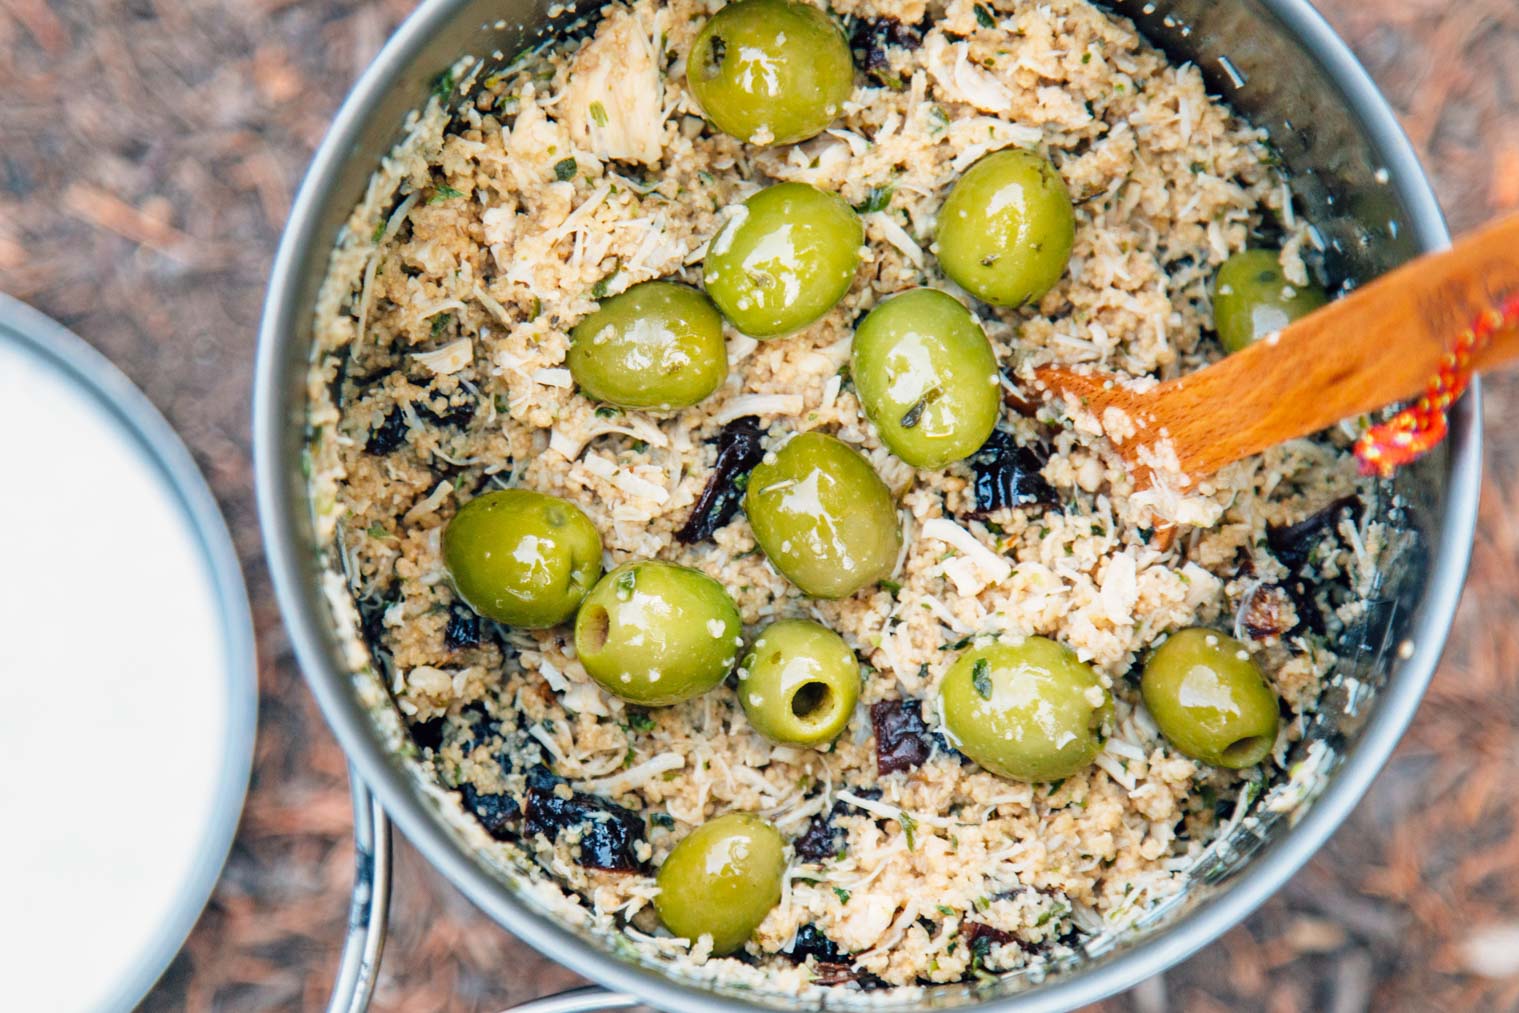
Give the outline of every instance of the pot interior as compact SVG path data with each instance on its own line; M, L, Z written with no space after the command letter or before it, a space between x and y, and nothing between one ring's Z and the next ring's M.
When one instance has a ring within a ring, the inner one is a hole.
M275 430L259 432L277 471L274 509L292 530L271 549L286 608L309 675L345 744L393 811L427 812L432 838L446 837L454 854L442 863L451 876L472 862L476 900L540 948L567 942L564 931L524 932L540 903L524 892L518 871L487 867L424 773L397 750L399 721L381 695L361 703L351 674L356 666L321 589L324 566L310 524L306 489L297 468L303 442L305 382L317 290L343 223L384 155L402 136L406 113L423 106L448 69L468 54L499 62L573 24L576 12L542 0L444 0L422 6L351 98L308 182L286 241L287 275L277 280L265 333L263 392ZM1237 888L1242 872L1269 850L1292 851L1274 888L1313 848L1289 833L1356 755L1372 725L1390 726L1362 779L1367 781L1407 719L1434 664L1469 541L1470 516L1450 516L1447 490L1468 488L1472 463L1467 453L1455 472L1450 447L1443 447L1381 486L1367 513L1402 532L1379 563L1380 581L1365 590L1363 615L1334 647L1343 659L1305 739L1295 747L1298 777L1266 795L1217 842L1185 891L1154 909L1125 933L1103 937L1081 961L1047 970L1039 983L1019 973L979 984L934 986L928 1004L949 1007L1035 991L1049 1000L1093 998L1181 957L1203 939L1174 932ZM1443 230L1423 179L1399 135L1388 133L1375 98L1344 67L1318 21L1297 1L1117 0L1109 7L1130 18L1175 61L1197 63L1211 87L1257 125L1267 128L1292 177L1297 211L1315 224L1323 244L1311 264L1331 291L1373 277L1443 239ZM617 978L612 961L634 961L607 939L570 929L583 939L572 946L592 955L553 954L598 977ZM619 978L620 985L643 981L664 1005L713 1009L712 1000L645 974ZM829 1004L893 1008L889 995L840 992ZM1169 934L1170 948L1144 966L1135 948ZM1452 422L1458 440L1468 440L1474 425L1467 404ZM746 992L730 998L780 1009L785 999ZM1084 994L1059 986L1093 978L1106 966L1112 973ZM1219 932L1261 898L1256 894L1214 927ZM1392 685L1404 685L1392 709L1385 698ZM1366 785L1348 789L1347 806Z

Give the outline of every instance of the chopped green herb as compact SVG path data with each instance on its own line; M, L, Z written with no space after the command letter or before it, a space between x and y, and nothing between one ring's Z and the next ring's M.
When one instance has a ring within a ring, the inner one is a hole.
M646 733L654 729L655 723L651 716L645 711L629 709L627 713L627 724L631 730L642 733Z
M497 394L493 396L493 404L496 410L500 414L507 414L509 411L509 400L505 395Z
M907 811L901 810L897 818L906 838L908 850L915 850L915 834L917 827L916 821Z
M431 336L435 338L439 336L452 320L452 313L441 313L436 315L432 318L430 330Z
M385 539L390 537L390 533L380 522L373 522L367 529L367 533L370 537L378 539Z
M428 205L435 205L456 198L463 196L463 192L456 189L446 184L443 184L436 188L435 192L427 201Z
M555 176L558 181L568 181L574 179L578 171L578 165L575 158L569 157L556 162L554 169Z
M990 11L983 5L978 3L974 5L974 11L976 20L979 26L985 28L992 28L996 24L995 19Z
M431 92L441 101L446 101L451 95L455 87L455 80L452 67L441 73L434 81Z
M607 112L603 104L599 101L593 101L589 106L589 111L592 119L597 126L604 127L608 125L609 120Z
M889 206L894 189L892 185L878 187L872 186L863 202L854 206L854 210L858 213L863 214L883 211Z
M647 452L649 448L649 444L645 441L639 440L632 443L632 450L638 454L643 454Z
M898 595L902 589L902 585L897 581L886 579L878 580L878 586L885 590L894 597Z
M952 908L946 905L940 904L935 906L938 912L947 917L951 917L955 916L957 912Z
M965 636L959 640L949 644L941 645L940 650L960 650L969 645L975 637L972 636Z
M669 829L673 829L675 825L675 818L666 812L655 812L650 814L649 819L653 825Z
M973 686L978 695L985 699L990 699L992 692L992 686L990 676L990 668L988 660L984 658L977 658L973 665L972 678Z
M377 245L383 240L387 226L387 220L383 218L377 223L372 235L372 240L373 244Z
M606 405L602 405L595 409L595 415L600 418L610 418L615 417L621 413L620 409L614 406Z
M848 904L851 895L849 891L839 887L832 887L833 891L841 904Z

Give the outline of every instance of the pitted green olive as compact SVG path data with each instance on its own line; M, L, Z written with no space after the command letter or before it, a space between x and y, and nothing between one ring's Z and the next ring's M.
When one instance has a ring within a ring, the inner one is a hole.
M966 650L948 670L939 689L946 729L959 751L994 773L1021 781L1046 782L1070 776L1090 764L1103 747L1104 728L1112 716L1112 699L1093 669L1079 660L1074 652L1053 640L1033 635L1017 646L995 643Z
M1295 320L1327 303L1325 291L1312 283L1300 286L1288 283L1282 270L1277 250L1253 249L1231 256L1220 268L1214 281L1213 304L1215 327L1226 350L1236 352L1267 335L1280 331Z
M524 489L507 489L487 493L468 501L448 523L442 541L444 564L458 593L470 607L482 615L508 625L526 628L552 627L570 618L602 571L602 545L598 531L583 511L563 499Z
M709 19L698 34L687 60L687 83L704 113L718 128L738 139L754 143L789 144L820 134L841 112L853 89L853 64L847 40L832 18L817 7L793 0L734 0Z
M672 282L654 281L636 285L604 302L573 329L566 363L583 393L596 400L631 409L678 409L697 403L713 392L727 376L728 366L721 316L711 302L697 290Z
M864 409L891 451L908 463L921 468L939 468L975 453L994 429L1001 410L1001 388L997 361L986 335L971 313L950 295L922 287L893 296L874 308L858 328L853 339L851 374Z
M938 214L938 262L949 277L981 301L994 305L1017 306L1038 300L1058 282L1065 270L1074 242L1074 214L1069 194L1059 173L1047 159L1035 152L1006 148L981 158L958 179Z
M715 580L696 570L657 560L625 564L606 574L585 599L576 618L574 638L577 654L587 673L609 693L644 706L662 706L690 699L716 687L733 667L743 638L739 614L729 594Z
M852 714L860 691L860 665L854 653L837 633L811 620L793 619L772 623L757 638L739 666L738 698L751 724L759 733L776 742L814 746L830 742L844 730Z
M863 226L851 207L838 196L801 183L782 183L757 192L742 204L711 241L702 269L705 288L725 317L741 331L758 339L792 333L818 320L848 292L860 260Z
M1238 769L1254 766L1266 758L1275 744L1279 721L1278 700L1242 643L1217 631L1190 627L1172 634L1147 660L1140 686L1145 704L1165 738L1182 753L1213 766Z
M696 942L703 934L712 937L712 952L717 955L732 953L742 947L781 897L781 881L785 869L784 842L778 832L761 818L750 813L731 813L704 823L677 844L657 872L654 906L665 926L675 935Z
M777 451L769 453L750 474L744 507L757 541L773 565L807 594L822 598L843 598L891 574L902 543L901 527L892 493L863 456L838 439L815 431L795 436Z

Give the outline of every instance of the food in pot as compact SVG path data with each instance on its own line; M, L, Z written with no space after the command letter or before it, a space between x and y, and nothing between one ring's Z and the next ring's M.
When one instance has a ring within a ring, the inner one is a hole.
M1264 135L1211 96L1197 68L1172 66L1125 21L1081 0L1033 4L851 0L812 16L791 3L619 3L501 66L453 69L457 108L432 101L374 178L336 250L319 305L308 448L317 529L330 546L328 596L353 629L352 662L376 717L483 854L555 915L683 976L821 1002L827 989L897 988L904 995L1002 973L1040 974L1107 945L1215 865L1232 829L1312 787L1324 754L1302 740L1396 538L1374 520L1375 486L1355 473L1349 428L1281 447L1186 483L1157 461L1155 483L1138 485L1106 437L1143 424L1046 397L1032 378L1041 363L1090 363L1145 385L1220 358L1214 274L1244 249L1270 247L1283 279L1307 292L1317 254ZM767 56L823 68L835 18L855 61L850 93L797 144L770 105L813 115L822 90L766 93L727 103L755 118L726 128L692 79L699 38L772 9L820 28L758 35ZM526 540L551 538L534 497L551 497L581 541L559 558L541 611L506 611L487 592L539 572ZM732 906L706 902L730 865L706 863L732 827L748 828ZM502 496L529 497L466 539L471 517ZM1196 668L1213 674L1200 710Z
M1145 664L1141 686L1144 703L1164 736L1180 752L1214 766L1236 769L1256 766L1270 753L1279 730L1278 700L1243 643L1219 632L1201 628L1189 628L1174 633L1150 655Z
M996 358L983 330L962 304L940 291L923 288L892 296L873 309L856 330L852 345L851 372L862 406L884 442L898 457L919 468L937 468L967 457L982 447L995 428L1002 409L1001 377Z
M708 19L697 36L687 60L687 83L703 112L720 130L753 144L788 144L808 139L826 129L841 112L853 89L854 70L847 42L832 16L801 0L733 0Z
M746 334L763 339L789 333L814 322L834 306L850 288L858 267L863 230L853 210L838 196L801 183L782 183L764 189L745 200L708 245L702 276L707 290L729 321Z
M737 670L738 698L751 725L763 735L774 742L813 746L829 743L843 731L854 713L860 690L860 667L857 657L843 639L823 625L810 620L792 619L771 623L758 636Z
M1251 249L1234 254L1218 270L1213 290L1213 310L1216 329L1224 349L1235 353L1255 341L1279 332L1295 320L1320 307L1328 300L1324 291L1310 281L1290 282L1282 271L1280 251L1268 249Z

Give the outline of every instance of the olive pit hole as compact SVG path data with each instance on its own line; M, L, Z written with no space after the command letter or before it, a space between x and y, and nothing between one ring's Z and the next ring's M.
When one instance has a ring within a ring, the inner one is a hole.
M808 682L799 687L791 699L791 709L794 716L803 720L822 716L830 709L833 695L831 687L821 682Z
M603 606L595 605L588 608L584 629L585 647L592 653L598 652L605 646L609 632L609 616L607 611Z
M1266 737L1257 735L1239 739L1223 749L1220 755L1223 760L1232 766L1240 767L1253 765L1259 761L1269 749L1274 740Z

